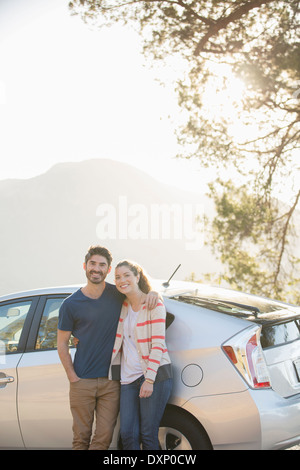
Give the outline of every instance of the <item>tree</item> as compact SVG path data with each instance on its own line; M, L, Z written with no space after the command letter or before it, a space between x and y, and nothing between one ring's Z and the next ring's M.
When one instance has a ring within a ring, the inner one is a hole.
M219 179L211 185L211 193L215 203L218 216L214 218L210 227L211 233L210 242L216 251L220 253L220 258L225 267L224 271L221 276L206 275L205 278L219 283L223 279L235 288L244 289L246 285L248 291L265 295L269 297L300 302L300 296L298 286L300 281L298 273L299 260L294 254L295 247L293 233L291 233L290 220L295 208L280 204L267 205L248 191L247 184L237 188L231 181L225 183Z
M210 195L215 201L218 216L211 223L212 245L229 271L222 276L229 283L251 291L273 294L280 298L286 298L288 282L297 282L297 275L294 271L298 261L291 252L294 226L293 222L300 196L298 155L300 138L300 76L299 1L249 0L176 0L131 0L74 0L69 4L73 13L81 14L84 20L106 25L121 22L137 29L143 37L145 54L151 59L167 62L170 57L179 57L184 65L175 82L179 103L184 112L185 120L178 130L178 138L182 146L181 157L198 159L202 165L219 168L222 175L227 168L227 179L210 185ZM243 82L243 92L239 97L229 96L230 111L226 112L222 95L234 77ZM278 196L287 184L290 190L290 198L286 205L279 203ZM214 113L212 113L212 103L207 92L212 86L219 101L214 100ZM258 275L264 276L263 289L261 283L254 283ZM237 251L238 243L246 244L248 248ZM254 254L245 257L251 245Z

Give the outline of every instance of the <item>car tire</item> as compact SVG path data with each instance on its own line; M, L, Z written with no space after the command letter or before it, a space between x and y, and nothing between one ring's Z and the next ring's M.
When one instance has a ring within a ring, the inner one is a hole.
M171 408L166 410L160 425L159 432L159 439L161 450L213 450L209 439L204 429L199 422L198 422L191 416L179 410Z

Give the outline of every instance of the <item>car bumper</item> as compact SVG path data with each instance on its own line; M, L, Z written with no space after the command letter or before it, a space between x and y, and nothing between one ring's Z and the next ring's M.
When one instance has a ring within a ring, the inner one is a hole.
M272 390L248 390L237 393L192 398L184 404L183 408L197 418L205 429L215 450L259 450L282 449L300 442L300 396L298 395L293 398L285 399L281 397Z
M283 398L270 389L269 391L262 391L258 399L255 395L255 391L250 392L257 405L261 421L261 433L262 437L261 448L265 450L272 449L284 449L300 442L300 395L288 398Z

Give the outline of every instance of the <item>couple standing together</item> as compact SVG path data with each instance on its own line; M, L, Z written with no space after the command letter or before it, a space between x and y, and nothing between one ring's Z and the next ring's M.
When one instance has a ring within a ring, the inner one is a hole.
M70 382L70 405L73 418L73 449L81 450L90 449L106 450L110 446L118 414L120 409L120 428L123 450L139 450L141 443L144 450L159 450L158 435L159 425L171 392L172 382L171 365L165 342L165 332L166 310L157 293L151 291L150 284L141 267L127 260L120 262L115 269L115 286L104 281L110 271L112 259L111 253L104 247L92 245L86 255L84 265L88 283L65 300L60 308L58 328L58 352ZM69 342L71 334L79 340L73 364L69 351ZM94 415L97 419L93 438L92 433Z

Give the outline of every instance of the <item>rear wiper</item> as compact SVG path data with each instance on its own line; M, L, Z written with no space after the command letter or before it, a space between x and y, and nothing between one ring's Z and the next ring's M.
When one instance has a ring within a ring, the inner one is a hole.
M253 312L254 312L255 316L261 312L258 307L253 306L245 304L238 303L230 301L225 301L223 300L219 303L231 305ZM215 300L219 302L217 299L208 299L211 300Z

